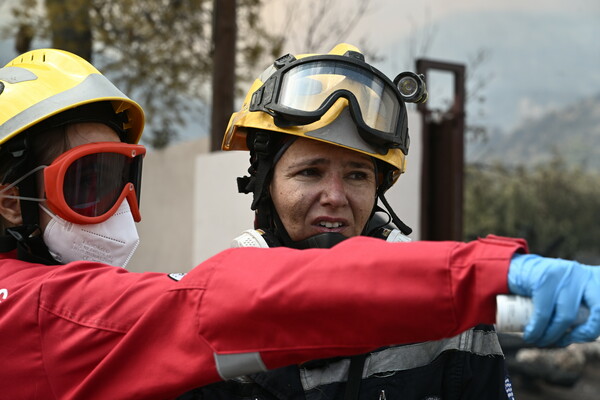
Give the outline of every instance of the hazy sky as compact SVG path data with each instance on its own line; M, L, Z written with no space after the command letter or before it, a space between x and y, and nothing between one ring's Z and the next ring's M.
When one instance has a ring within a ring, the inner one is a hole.
M486 99L483 105L484 121L505 130L515 126L522 118L534 117L554 108L559 108L583 98L600 93L600 0L594 0L422 0L416 1L372 0L371 10L360 25L358 34L367 35L370 44L388 58L378 67L392 77L407 67L414 68L410 63L411 47L422 46L425 37L432 37L425 54L415 54L427 58L469 64L479 51L484 51L487 57L478 67L470 71L476 76L487 78L483 93ZM471 119L482 108L471 105L469 111Z
M357 43L363 37L374 52L386 58L375 65L392 78L400 71L414 68L410 57L417 56L469 65L480 50L487 54L484 60L477 68L467 69L471 74L486 80L482 93L486 97L483 105L470 104L467 116L472 120L507 130L518 124L523 118L534 117L554 108L560 108L584 98L600 93L600 0L420 0L416 1L390 0L371 0L370 8L346 41ZM0 42L0 66L15 56L12 42ZM0 28L4 25L8 12L7 5L9 0L0 0ZM442 96L442 85L432 81L432 104ZM351 7L355 2L348 0L330 0L343 7ZM330 49L303 49L287 48L286 51L327 51ZM266 0L267 5L281 4L288 0ZM268 19L278 11L265 12ZM425 38L431 38L428 46L423 45Z

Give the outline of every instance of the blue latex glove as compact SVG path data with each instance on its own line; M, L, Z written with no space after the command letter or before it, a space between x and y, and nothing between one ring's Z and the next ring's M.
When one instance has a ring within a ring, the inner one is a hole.
M509 290L514 294L531 297L534 305L533 317L526 327L523 337L525 341L541 346L565 346L571 343L593 341L600 335L600 267L583 265L576 262L560 259L546 258L535 255L518 254L513 257L510 264L508 276L508 282ZM581 305L589 307L590 315L587 321L580 325L572 327L578 311Z

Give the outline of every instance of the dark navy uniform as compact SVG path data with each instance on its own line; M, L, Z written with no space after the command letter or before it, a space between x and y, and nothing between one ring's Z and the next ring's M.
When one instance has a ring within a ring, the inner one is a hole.
M386 348L367 354L362 361L359 357L330 359L313 361L299 366L292 366L214 384L194 390L179 399L248 400L327 400L331 399L416 400L501 400L513 400L512 389L506 371L504 357L495 331L488 325L481 325L449 339ZM360 378L351 365L359 365L363 361Z

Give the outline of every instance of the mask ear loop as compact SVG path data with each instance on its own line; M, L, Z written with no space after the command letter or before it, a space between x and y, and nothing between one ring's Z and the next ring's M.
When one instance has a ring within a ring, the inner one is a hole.
M42 204L40 202L39 207L44 213L45 213L52 219L59 223L69 223L69 222L62 219L62 218L55 214L49 209Z

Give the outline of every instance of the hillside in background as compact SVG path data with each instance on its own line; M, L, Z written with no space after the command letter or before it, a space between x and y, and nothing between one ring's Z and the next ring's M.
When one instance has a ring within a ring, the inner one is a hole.
M486 141L476 143L469 141L467 145L467 162L488 163L499 162L508 166L522 165L530 167L548 161L558 154L569 166L578 167L592 171L600 171L600 93L593 97L588 98L557 111L550 112L538 118L525 121L516 129L508 134L499 132L489 133Z

